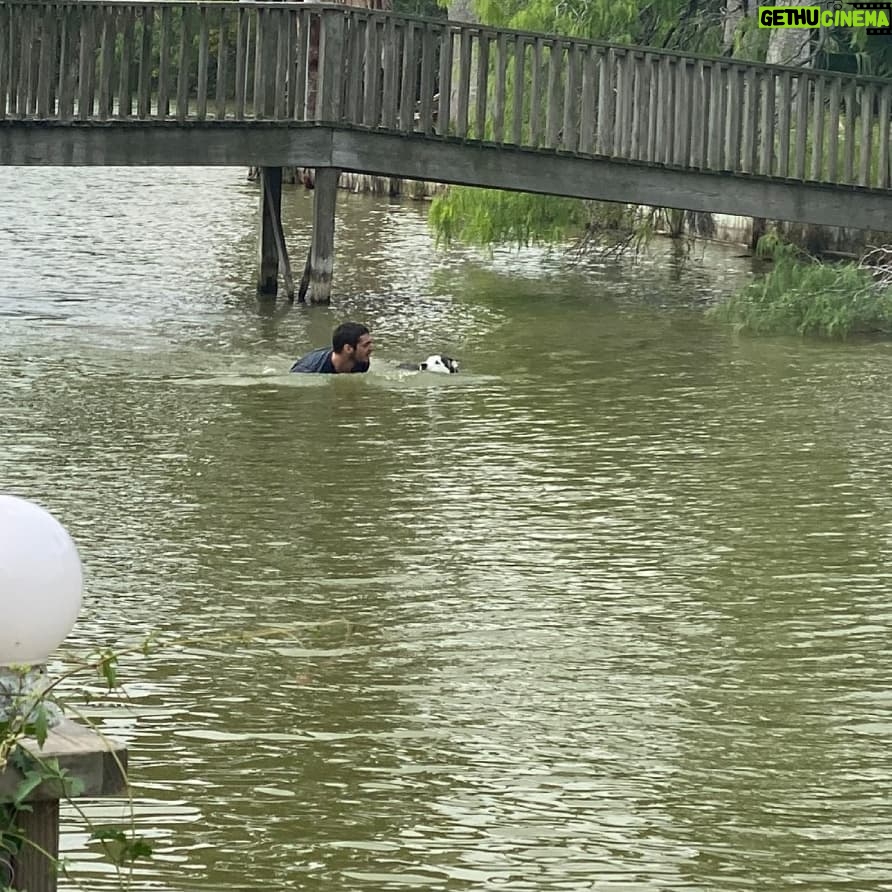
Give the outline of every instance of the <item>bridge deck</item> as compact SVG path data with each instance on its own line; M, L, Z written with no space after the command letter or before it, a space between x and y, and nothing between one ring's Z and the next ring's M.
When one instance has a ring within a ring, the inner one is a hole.
M0 5L0 163L197 163L336 164L375 172L492 186L875 228L892 228L891 83L878 79L685 55L314 3L170 2L4 0ZM628 186L618 195L617 178Z

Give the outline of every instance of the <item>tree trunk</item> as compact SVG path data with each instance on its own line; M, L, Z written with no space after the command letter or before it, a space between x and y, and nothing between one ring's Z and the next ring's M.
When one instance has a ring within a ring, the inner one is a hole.
M766 61L770 64L778 64L790 66L805 67L811 67L811 54L810 39L814 29L802 28L780 28L770 30L768 50ZM776 5L795 7L804 7L814 5L810 0L777 0Z
M744 18L752 12L751 3L747 0L726 0L724 13L723 32L723 49L726 54L733 53L735 46L735 39L738 29Z

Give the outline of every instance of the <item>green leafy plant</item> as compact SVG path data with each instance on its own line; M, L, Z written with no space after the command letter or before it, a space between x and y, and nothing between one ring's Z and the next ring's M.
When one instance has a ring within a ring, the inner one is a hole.
M738 329L755 334L786 334L809 335L833 339L843 339L856 334L892 335L892 289L863 266L851 263L833 264L819 262L793 246L784 243L773 232L760 240L756 255L771 260L771 270L707 312L714 318L734 324Z
M50 733L52 718L60 713L55 694L60 683L87 670L101 679L110 691L120 686L117 671L119 654L108 648L87 660L79 662L38 691L21 687L27 692L4 704L5 721L0 722L0 771L16 771L18 784L0 803L0 892L13 892L15 861L27 847L35 848L64 873L65 865L30 839L22 826L21 816L34 810L31 800L40 787L45 787L52 791L52 796L68 802L89 827L90 821L75 798L84 792L83 782L60 765L57 759L40 757L39 753ZM101 844L104 852L118 872L122 889L129 885L134 860L151 856L151 845L136 834L133 821L126 831L119 828L94 828L92 838ZM26 676L30 667L20 667L11 671ZM37 743L37 747L25 745L30 739ZM146 642L138 650L143 653L148 646ZM123 765L117 766L124 775Z

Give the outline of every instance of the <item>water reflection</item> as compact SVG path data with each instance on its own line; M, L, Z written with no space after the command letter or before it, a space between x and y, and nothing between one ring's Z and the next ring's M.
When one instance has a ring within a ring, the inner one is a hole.
M888 531L891 421L887 348L744 340L703 320L700 306L750 275L735 251L708 249L681 268L659 251L633 265L535 252L437 253L418 207L340 197L335 305L328 310L259 311L252 290L256 193L237 170L175 171L6 171L1 184L17 196L0 233L0 478L3 488L46 503L69 526L85 559L89 595L71 647L82 651L159 632L167 645L122 663L127 696L110 703L91 698L85 710L130 745L137 827L156 842L156 858L136 871L136 889L685 889L884 888L889 885L889 820L881 804L889 769ZM288 363L350 316L369 321L378 345L372 374L327 380L288 377ZM67 811L65 842L77 880L93 889L116 887L74 813ZM464 374L448 378L399 373L395 364L433 349L459 356ZM310 201L299 189L286 195L287 235L295 258L304 253ZM127 811L111 802L87 807L98 821Z

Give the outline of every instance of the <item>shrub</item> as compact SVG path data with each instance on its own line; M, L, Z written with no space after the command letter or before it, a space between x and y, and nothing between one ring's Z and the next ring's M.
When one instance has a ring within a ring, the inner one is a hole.
M760 253L773 256L773 266L768 274L746 286L730 298L712 307L707 313L714 318L735 324L739 329L756 334L794 334L843 339L853 334L883 333L892 335L892 287L882 284L868 269L852 263L836 264L823 263L800 253L792 246L780 244L773 237L760 245Z

